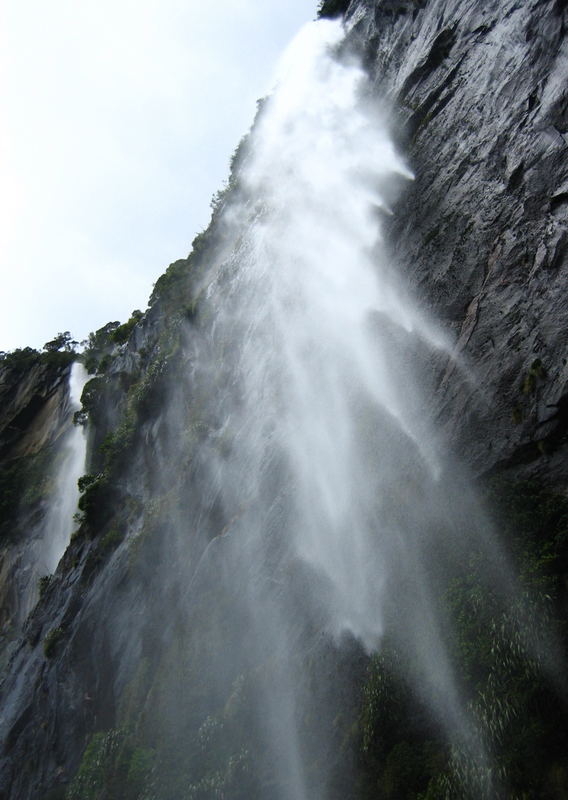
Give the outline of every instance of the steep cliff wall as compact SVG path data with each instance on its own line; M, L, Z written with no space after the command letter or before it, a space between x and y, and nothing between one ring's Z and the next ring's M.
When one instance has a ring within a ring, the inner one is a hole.
M0 552L0 615L2 660L6 657L8 644L20 634L23 622L38 598L38 579L46 572L41 556L43 528L47 507L54 490L53 475L56 467L59 445L71 422L68 401L68 383L72 357L64 353L42 354L29 350L6 357L0 364L0 482L1 491Z
M238 355L238 343L221 338L210 318L210 268L221 263L235 240L222 209L242 191L238 173L247 142L236 153L229 191L218 203L210 228L195 240L191 256L173 264L157 283L149 311L104 347L109 328L89 354L99 370L84 391L84 408L91 424L91 456L81 501L83 523L27 623L2 685L0 796L22 800L48 795L54 798L243 798L285 796L262 744L261 727L252 722L255 691L286 671L275 653L250 667L239 598L246 590L227 569L231 561L246 562L235 535L247 508L228 516L206 461L228 457L232 433L220 418L219 395L232 379L230 364ZM375 86L369 103L393 117L392 129L416 179L393 192L393 216L385 215L385 234L395 268L454 345L454 357L425 354L438 421L449 441L480 474L498 469L566 488L565 428L566 390L564 281L566 269L566 8L562 2L461 2L457 0L357 0L323 5L331 13L345 10L349 33L343 49L361 54ZM302 740L312 780L336 798L466 796L449 779L448 746L420 700L397 673L400 655L387 648L373 660L354 641L338 649L321 635L321 609L306 607L303 589L314 577L286 559L265 582L278 587L280 601L300 619L294 633L293 662L309 698L302 714ZM516 662L518 649L497 639L505 615L494 596L480 606L483 567L479 553L470 553L466 572L448 588L449 604L461 620L456 648L467 680L490 702L513 685L515 701L505 712L522 720L528 741L509 733L495 745L501 767L536 797L562 797L568 786L562 734L548 735L565 723L552 691ZM565 572L565 504L533 485L530 504L509 513L510 540L521 531L522 567L529 590L558 592L552 616L566 615L566 593L558 590ZM52 435L27 423L5 445L22 453ZM512 672L504 676L491 666L489 653L500 648ZM216 651L236 657L211 679L210 668ZM265 525L274 526L285 500L279 497ZM278 482L278 466L267 470L266 483ZM494 708L480 707L491 723Z
M347 14L383 102L397 114L396 134L416 179L404 190L388 229L395 259L408 276L409 285L451 334L455 345L454 357L442 368L438 392L439 420L479 472L500 465L566 485L567 307L565 293L568 258L567 66L566 7L563 2L453 2L430 0L426 2L351 2Z

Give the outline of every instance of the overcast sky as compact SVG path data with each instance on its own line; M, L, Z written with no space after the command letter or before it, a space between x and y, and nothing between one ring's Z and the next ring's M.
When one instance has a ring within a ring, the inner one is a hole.
M208 224L211 197L227 178L229 157L253 120L256 99L267 92L278 56L302 24L316 17L317 0L139 0L0 0L0 234L1 284L0 351L28 345L39 347L59 331L69 330L77 340L111 320L125 321L134 308L145 308L154 282L170 262L188 254L193 236Z

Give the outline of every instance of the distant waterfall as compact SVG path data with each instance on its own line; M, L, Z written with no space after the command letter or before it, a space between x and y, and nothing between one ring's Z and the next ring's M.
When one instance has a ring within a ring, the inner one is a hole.
M75 526L74 518L79 496L77 481L84 472L87 440L84 427L80 425L73 425L71 421L74 413L81 408L80 398L83 388L88 378L85 368L78 360L72 364L69 380L69 406L70 426L59 446L55 462L54 490L49 502L49 506L44 525L44 531L42 544L41 567L48 573L53 573L69 542L71 534Z

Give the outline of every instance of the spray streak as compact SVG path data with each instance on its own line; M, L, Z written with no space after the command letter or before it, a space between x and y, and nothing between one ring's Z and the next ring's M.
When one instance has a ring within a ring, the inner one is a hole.
M277 88L262 110L238 178L237 198L224 211L225 233L234 250L214 267L207 293L209 308L205 316L214 320L199 369L206 378L219 440L225 441L222 456L205 446L201 462L229 523L222 543L226 586L231 585L248 631L238 661L257 665L278 654L270 685L257 686L262 733L281 788L270 791L284 800L325 797L325 788L307 776L298 720L306 696L301 671L291 654L301 649L300 620L325 630L337 645L348 635L358 639L368 653L378 648L387 633L407 659L407 676L451 738L461 743L478 763L484 761L484 748L468 716L444 641L444 618L437 603L436 569L461 558L473 541L486 552L493 552L487 524L467 486L448 465L428 419L429 396L420 376L434 351L450 352L443 339L398 286L380 237L380 220L394 182L413 178L394 150L382 121L365 106L366 76L357 65L336 58L344 31L339 23L321 22L305 27L284 58ZM290 589L290 574L305 576L300 589Z
M437 454L418 412L418 393L398 359L404 354L394 349L389 332L411 334L438 346L434 333L394 287L380 242L379 209L384 209L383 188L395 176L411 177L390 142L382 124L364 111L365 74L355 65L340 64L332 54L344 35L340 24L327 22L305 27L285 57L277 90L262 115L251 142L250 156L241 176L246 200L231 211L240 226L248 216L248 227L229 263L231 278L227 289L225 271L210 295L229 294L218 314L218 335L234 339L236 331L241 343L237 375L241 385L242 406L231 414L239 419L238 462L248 463L247 476L238 482L249 503L265 500L256 496L266 466L278 452L289 470L295 505L294 539L297 555L325 577L332 596L334 634L347 629L373 649L383 629L382 615L387 531L377 530L377 508L388 497L384 475L395 453L399 462L409 450L417 450L427 472L435 477L439 471ZM248 198L255 198L252 214Z
M46 572L51 573L55 570L69 542L74 525L73 517L76 512L79 494L77 482L84 471L86 451L86 434L83 426L71 426L61 445L55 482L55 490L49 506L44 527L45 532L42 543L42 565ZM85 368L76 360L72 365L69 381L69 414L71 418L74 412L81 408L80 400L82 391L88 377Z

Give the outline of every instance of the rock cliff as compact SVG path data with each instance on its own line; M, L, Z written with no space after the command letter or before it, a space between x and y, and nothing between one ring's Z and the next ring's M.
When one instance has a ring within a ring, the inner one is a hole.
M347 13L382 102L396 113L396 134L416 179L404 190L388 228L395 259L407 273L410 286L445 327L455 343L454 358L442 370L438 390L439 420L479 472L502 466L566 485L567 306L566 299L568 187L567 138L568 125L566 7L564 2L450 2L431 0L424 2L350 3Z
M7 357L0 365L0 483L1 489L0 556L0 615L2 660L6 659L8 644L16 638L27 615L37 600L39 579L44 573L39 554L47 505L53 492L52 476L57 460L58 446L71 423L68 400L68 383L71 359L65 353L42 354L28 349Z
M225 240L224 203L240 191L239 172L247 141L236 150L228 193L218 199L209 229L195 239L190 257L174 263L158 281L147 312L119 328L115 323L96 333L86 353L94 374L82 397L90 428L90 456L80 504L82 525L29 617L3 677L0 726L0 797L12 800L39 798L265 798L276 785L270 755L262 750L261 726L252 723L251 698L283 670L276 654L249 670L238 595L246 591L226 569L244 508L228 519L203 456L223 458L232 446L215 404L220 387L232 377L223 371L238 347L211 334L205 276L210 265L222 262ZM415 177L397 188L383 226L393 265L453 346L453 357L426 354L434 409L448 442L480 477L495 474L531 480L519 512L516 495L504 492L511 513L503 528L520 529L533 561L522 562L532 588L556 592L552 615L565 620L566 600L565 503L550 491L568 489L566 441L568 407L565 292L568 248L568 44L568 7L560 0L356 0L322 4L323 14L344 13L349 32L342 49L361 58L374 84L370 103L389 119L398 146ZM302 607L302 589L313 577L287 561L272 577L282 603L303 620L294 633L294 666L311 692L301 719L311 779L334 798L484 796L450 783L447 745L421 702L397 675L398 654L387 649L373 660L353 641L338 649L319 634L320 610ZM531 736L495 745L501 764L531 797L563 797L568 790L564 734L548 735L567 721L552 691L520 668L509 680L520 700L513 710ZM37 365L1 392L0 445L3 462L39 454L59 437L65 417L64 372ZM464 657L464 674L486 697L501 690L487 653L503 643L482 638L503 619L477 606L482 569L473 552L466 576L448 587L449 603L462 621L456 649ZM237 659L210 683L207 673L218 635ZM203 351L220 368L215 376L203 374ZM542 550L542 521L546 521L549 562ZM503 661L516 664L511 643ZM531 747L547 766L533 765ZM28 517L19 514L18 527L25 532ZM490 788L484 797L506 796ZM320 724L327 737L316 741Z

